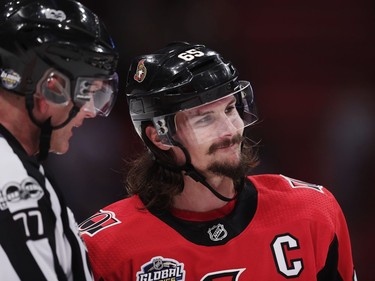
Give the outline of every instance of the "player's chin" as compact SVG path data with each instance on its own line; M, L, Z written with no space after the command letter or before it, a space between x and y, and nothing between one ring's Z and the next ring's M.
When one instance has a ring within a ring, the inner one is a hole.
M237 179L244 176L244 172L241 165L240 161L236 162L232 162L227 161L223 162L217 162L213 163L208 167L208 171L209 171L214 174L227 177L234 179Z
M241 162L240 158L232 158L230 159L226 159L225 164L227 166L233 169L237 169L239 166Z
M50 152L55 154L60 155L67 153L70 147L69 140L65 140L67 141L61 141L51 146Z

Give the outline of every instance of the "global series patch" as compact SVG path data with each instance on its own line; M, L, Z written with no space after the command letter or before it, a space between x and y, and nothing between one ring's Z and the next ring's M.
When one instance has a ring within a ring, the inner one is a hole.
M161 256L153 257L147 264L142 265L141 270L137 272L137 281L150 281L148 280L157 281L184 281L186 274L184 268L184 264L177 261L173 259L165 258Z

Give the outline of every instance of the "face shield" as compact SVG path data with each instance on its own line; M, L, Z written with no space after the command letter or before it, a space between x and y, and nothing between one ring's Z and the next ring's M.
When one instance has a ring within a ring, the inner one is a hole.
M255 111L254 99L251 86L248 81L239 81L238 85L233 92L219 99L191 108L179 111L174 113L152 118L154 125L162 142L168 145L173 145L173 141L183 142L187 142L198 145L207 142L211 142L223 138L232 137L237 134L242 135L245 127L252 125L258 120Z
M65 106L72 100L76 106L95 115L104 116L108 116L113 106L116 99L118 86L118 77L116 73L109 77L80 77L76 79L73 95L71 95L71 81L67 76L58 71L52 69L47 72L39 82L37 86L38 92L44 96L51 103Z

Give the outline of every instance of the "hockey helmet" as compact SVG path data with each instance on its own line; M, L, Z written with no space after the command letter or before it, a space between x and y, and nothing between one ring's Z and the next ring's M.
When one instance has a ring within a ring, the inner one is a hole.
M164 48L152 54L140 56L134 59L130 67L128 74L126 90L130 114L134 127L142 139L142 125L153 123L162 142L166 144L174 145L177 128L176 123L176 114L192 110L199 111L200 107L206 106L214 102L231 96L235 98L235 102L229 102L234 105L243 121L238 129L242 129L247 126L254 123L257 119L255 111L253 92L250 83L246 81L239 81L237 71L231 62L224 60L220 54L202 45L179 42L168 45Z
M118 62L118 53L115 49L114 44L104 25L95 14L80 3L72 0L59 1L47 0L10 0L1 8L0 17L0 87L19 95L41 94L51 103L65 105L71 100L78 109L90 101L94 104L96 114L107 116L111 110L117 94L118 80L115 70Z

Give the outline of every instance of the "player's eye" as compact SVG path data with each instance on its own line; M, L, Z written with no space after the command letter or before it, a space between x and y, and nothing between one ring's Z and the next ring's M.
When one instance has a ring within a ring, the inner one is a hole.
M209 125L213 123L215 119L213 115L214 114L207 114L197 117L195 117L193 123L194 127L204 127Z
M234 102L230 104L226 107L225 112L227 115L236 114L237 112L236 107Z

